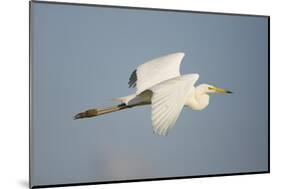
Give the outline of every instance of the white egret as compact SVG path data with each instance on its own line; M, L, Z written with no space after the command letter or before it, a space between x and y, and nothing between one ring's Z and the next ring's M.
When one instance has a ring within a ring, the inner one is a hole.
M195 73L192 74L180 75L179 68L180 70L180 65L185 53L179 52L160 57L149 61L137 67L130 76L129 83L129 87L136 87L136 93L128 96L117 98L115 99L123 103L116 106L101 108L90 109L74 116L74 119L88 118L120 110L143 105L151 104L151 116L153 131L159 135L167 135L169 130L173 127L183 107L185 106L195 110L201 110L207 107L209 103L209 93L232 93L232 92L207 84L202 84L196 87L193 86L198 79L200 75Z

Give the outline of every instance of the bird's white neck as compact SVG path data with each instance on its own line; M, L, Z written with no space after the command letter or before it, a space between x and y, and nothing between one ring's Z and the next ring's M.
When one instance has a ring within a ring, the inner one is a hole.
M185 105L188 106L194 110L201 110L207 107L209 103L209 96L206 92L205 88L199 85L199 86L195 88L193 94L192 93L192 98L188 98L187 103L186 101Z

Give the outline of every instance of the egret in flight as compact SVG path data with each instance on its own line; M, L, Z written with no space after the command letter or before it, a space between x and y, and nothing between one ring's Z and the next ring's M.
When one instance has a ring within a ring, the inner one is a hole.
M209 94L214 93L233 93L230 91L226 90L207 84L202 84L195 87L194 84L199 79L199 74L193 73L191 74L181 75L179 71L180 69L180 65L185 53L179 52L177 53L169 54L149 61L137 67L132 73L129 79L129 87L136 87L136 92L128 96L121 97L114 99L121 102L121 104L110 107L89 109L74 116L74 119L89 118L129 108L151 104L151 116L153 131L157 134L166 136L171 128L173 127L181 111L184 106L188 107L194 110L201 110L207 107L209 103Z

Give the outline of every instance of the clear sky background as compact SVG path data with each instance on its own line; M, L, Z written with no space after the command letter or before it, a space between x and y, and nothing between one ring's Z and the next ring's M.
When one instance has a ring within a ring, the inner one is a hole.
M41 185L137 179L230 173L266 171L268 162L267 156L268 116L268 35L267 18L259 17L237 16L144 10L33 3L31 20L32 24L32 107L33 111L31 137L32 185ZM116 104L111 98L133 94L135 89L130 89L127 84L130 74L137 66L150 59L178 51L187 53L181 65L181 73L199 73L200 77L197 83L207 83L231 90L235 93L231 95L211 95L209 107L202 111L195 111L185 108L182 112L176 124L167 137L156 136L152 131L149 106L130 109L90 119L73 121L72 117L77 113L93 107L101 107Z

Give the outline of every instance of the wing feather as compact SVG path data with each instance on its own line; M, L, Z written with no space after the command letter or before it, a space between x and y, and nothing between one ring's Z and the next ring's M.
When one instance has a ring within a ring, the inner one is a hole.
M151 116L153 129L156 134L161 135L167 135L170 129L174 126L176 121L179 116L182 109L185 103L187 95L194 90L194 83L198 80L199 76L198 74L187 74L189 75L180 76L160 83L154 86L149 89L152 93L151 103L152 111Z
M128 86L129 84L129 88L137 86L136 85L137 77L136 70L134 70L131 75L129 79Z
M136 93L139 94L144 91L153 86L163 81L176 77L180 76L180 64L184 56L184 53L180 52L171 54L156 58L145 63L137 67L137 69L133 71L129 79L128 83L129 87L136 87L137 90Z

